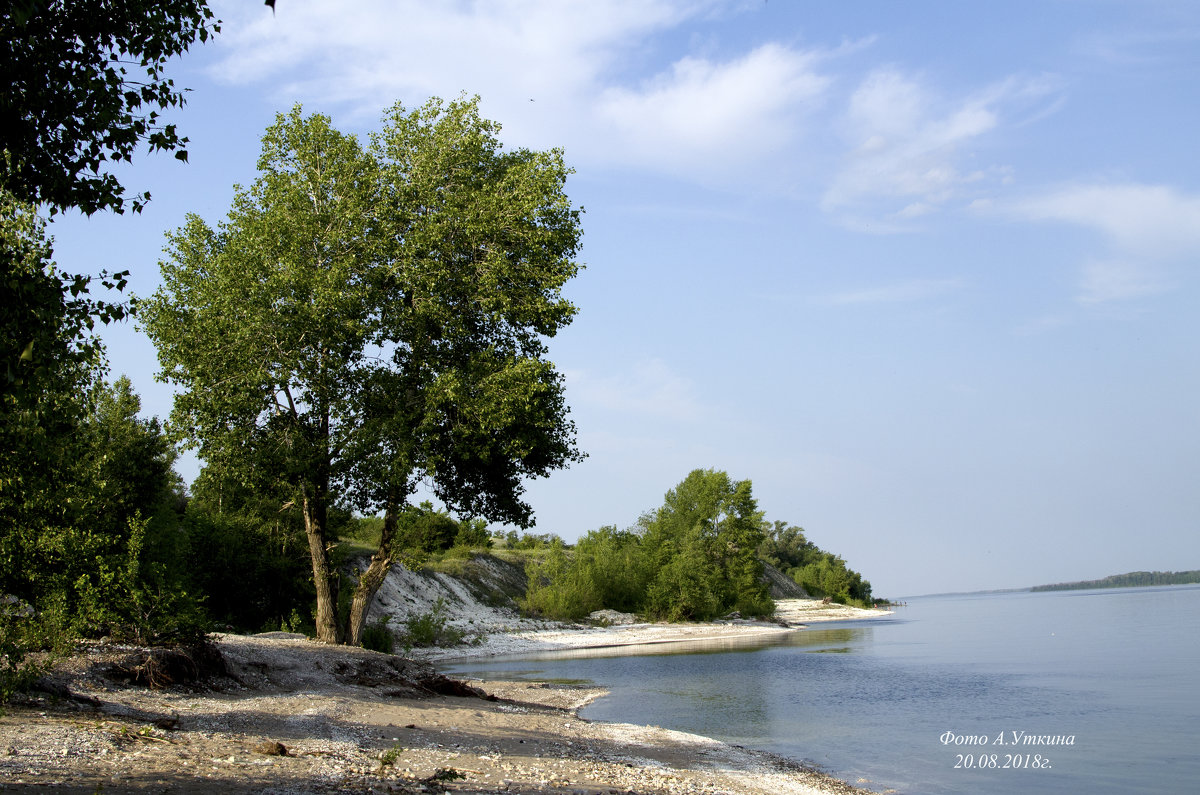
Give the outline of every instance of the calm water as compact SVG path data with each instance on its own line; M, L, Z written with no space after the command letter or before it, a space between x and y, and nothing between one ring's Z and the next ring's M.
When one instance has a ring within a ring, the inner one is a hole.
M468 662L446 669L464 677L578 680L605 686L612 693L581 711L585 718L656 725L701 734L815 763L836 776L875 790L891 788L904 793L1155 793L1195 791L1200 782L1200 586L915 598L889 618L820 626L771 645L727 645L675 654L546 657ZM1013 733L1074 737L1074 745L1013 745ZM988 738L987 745L944 745L945 733ZM1022 769L1003 768L1018 760Z

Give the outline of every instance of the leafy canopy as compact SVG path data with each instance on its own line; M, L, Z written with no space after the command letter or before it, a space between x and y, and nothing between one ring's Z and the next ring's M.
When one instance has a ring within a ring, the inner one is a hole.
M195 40L205 41L220 28L205 0L21 0L5 3L0 13L0 69L8 85L0 95L0 185L31 204L47 204L52 211L74 207L88 214L107 208L122 213L128 203L116 176L103 170L107 162L130 161L135 150L144 143L152 150L170 151L185 161L187 138L179 135L174 124L162 122L159 112L184 104L184 95L164 73L169 59L186 51ZM146 192L127 200L136 213L150 197Z
M321 616L338 587L324 551L328 509L339 500L368 513L397 512L423 479L443 502L461 514L529 526L533 509L521 499L525 478L542 476L579 458L560 376L546 357L546 343L577 311L560 290L578 270L579 213L563 192L568 170L559 151L502 150L496 123L479 118L478 100L434 101L414 111L395 105L367 148L319 115L281 114L264 136L257 180L238 192L228 215L215 229L194 215L171 236L161 289L143 305L143 324L158 348L163 378L179 385L172 425L211 467L246 482L269 475L303 509L318 592L318 635L330 641L334 633Z
M750 480L734 481L723 471L696 469L665 495L662 507L642 517L636 532L607 527L587 533L570 556L560 545L545 560L531 568L526 607L552 617L576 619L602 607L631 611L666 620L706 620L737 610L744 615L770 615L774 609L756 550L763 540L762 515L752 494Z

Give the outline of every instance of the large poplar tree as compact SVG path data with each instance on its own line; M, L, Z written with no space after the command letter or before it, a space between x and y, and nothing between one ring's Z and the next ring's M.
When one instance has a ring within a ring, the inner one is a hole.
M397 515L422 480L452 509L465 514L529 527L533 511L522 499L523 482L580 459L559 375L547 358L546 339L571 320L576 310L560 290L579 268L580 214L563 191L568 171L560 151L503 150L497 124L480 118L476 100L433 101L414 111L394 105L368 148L333 128L328 118L294 110L267 129L255 184L238 191L228 217L214 229L194 215L171 236L161 289L143 305L143 325L158 346L163 378L180 386L171 420L209 466L259 482L267 471L288 491L290 504L302 511L313 565L319 640L358 642L367 605L391 563L390 541ZM383 539L368 569L359 579L347 627L337 617L339 576L330 563L327 512L334 500L385 515Z

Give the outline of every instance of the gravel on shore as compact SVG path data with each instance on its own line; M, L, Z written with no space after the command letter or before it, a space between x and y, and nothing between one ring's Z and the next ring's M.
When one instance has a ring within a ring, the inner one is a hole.
M179 684L153 689L126 681L137 649L96 645L61 663L43 691L8 705L0 717L0 791L311 793L345 792L646 793L727 793L761 795L868 792L793 761L664 728L586 721L575 715L580 707L603 694L602 689L491 681L472 688L442 677L426 663L349 647L330 646L296 636L273 632L268 636L215 636L225 674L202 684ZM746 637L791 628L733 621L714 625L632 625L596 630L547 630L491 647L509 653L527 649Z

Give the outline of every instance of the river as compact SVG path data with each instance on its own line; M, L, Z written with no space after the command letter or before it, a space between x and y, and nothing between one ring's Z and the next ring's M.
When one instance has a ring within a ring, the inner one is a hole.
M1151 793L1191 791L1200 780L1198 663L1200 659L1200 585L1039 593L1021 592L913 598L889 617L814 627L767 643L737 644L633 656L575 651L535 657L464 661L444 669L461 677L570 681L605 686L611 693L580 711L587 719L649 724L696 733L814 763L835 776L873 790L906 793Z

